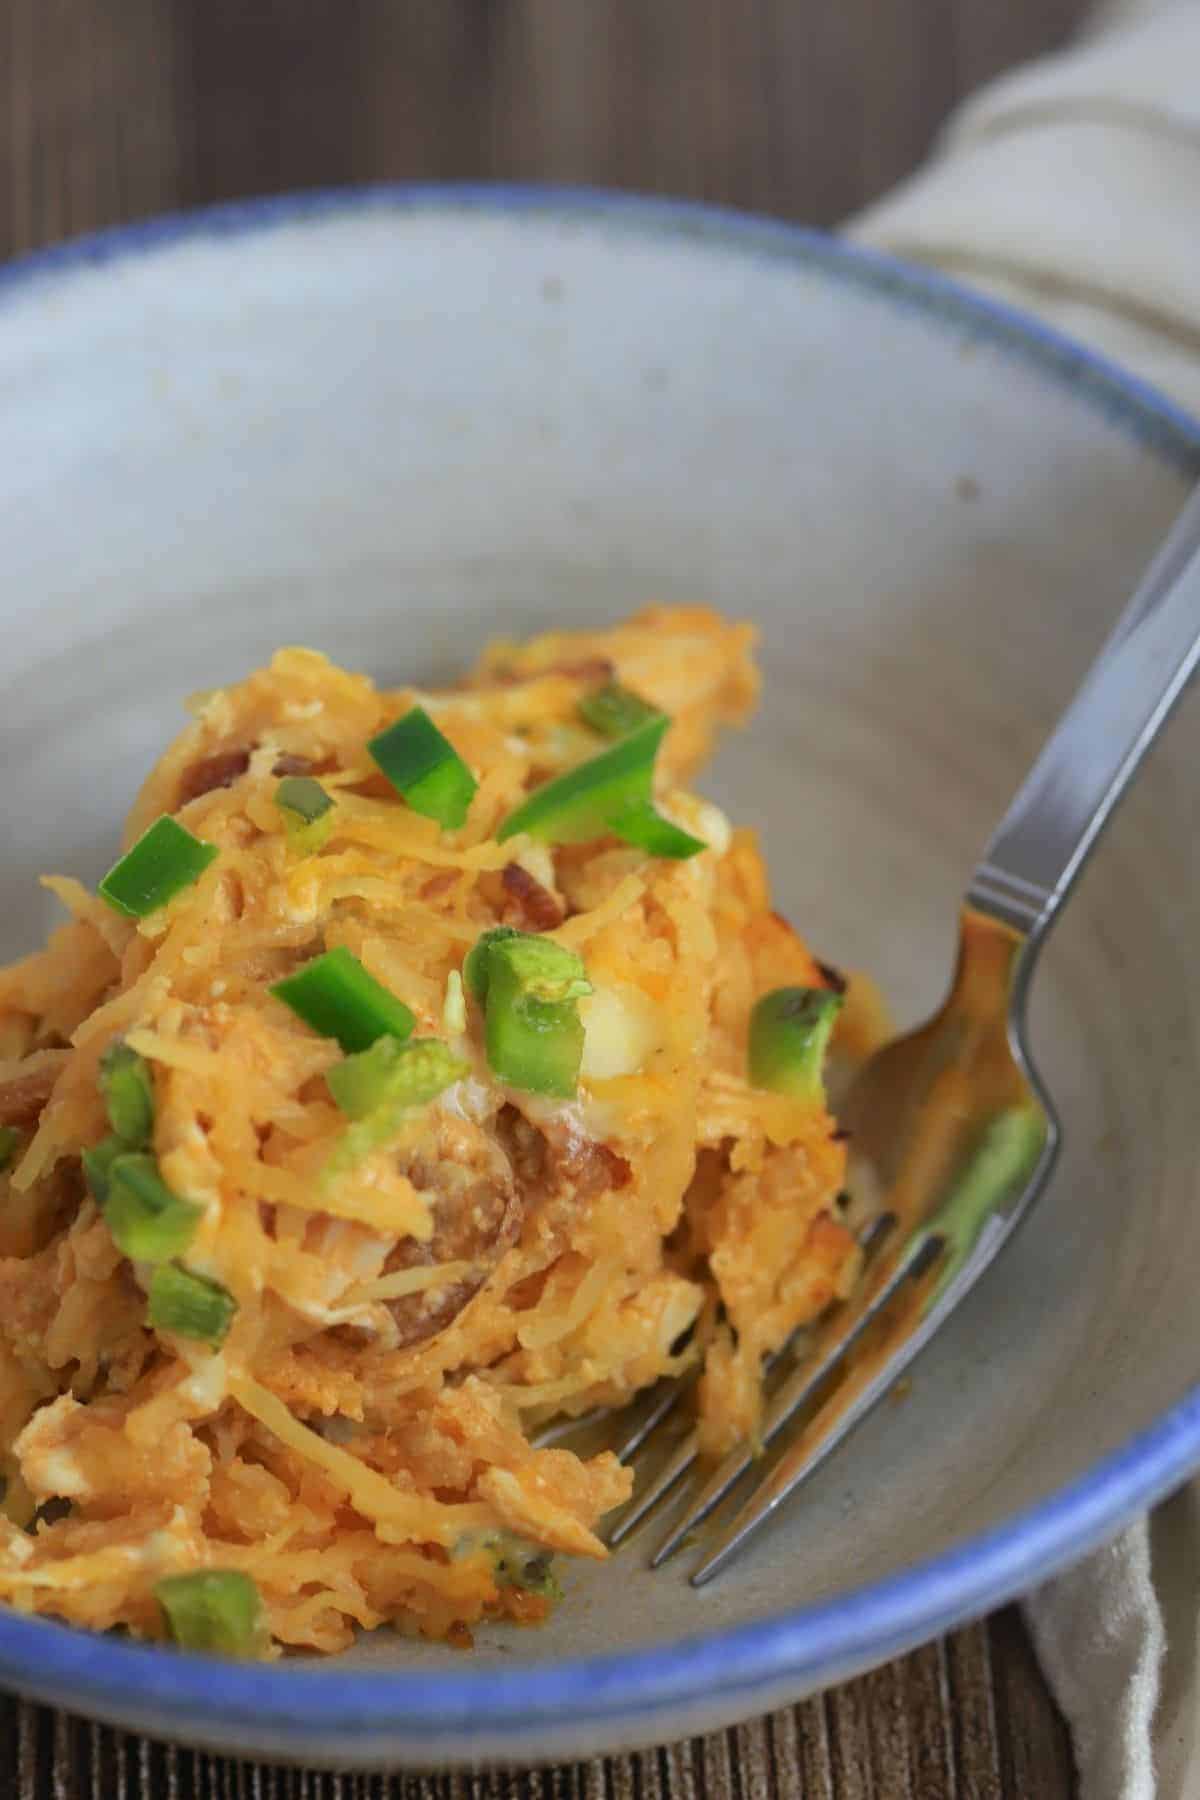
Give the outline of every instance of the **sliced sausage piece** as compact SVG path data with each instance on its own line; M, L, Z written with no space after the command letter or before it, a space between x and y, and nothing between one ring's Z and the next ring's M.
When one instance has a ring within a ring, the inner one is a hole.
M632 1170L628 1161L604 1143L568 1132L560 1146L551 1145L558 1170L580 1200L589 1201L602 1192L626 1187L632 1179Z
M473 1263L474 1274L446 1286L403 1297L388 1303L403 1347L424 1341L451 1323L486 1280L488 1274L519 1237L526 1210L508 1159L496 1140L481 1127L463 1120L446 1118L438 1127L436 1139L409 1162L404 1172L430 1202L435 1230L427 1244L406 1239L388 1260L386 1271L456 1262Z
M528 1214L536 1204L555 1195L588 1202L604 1191L624 1189L632 1179L632 1168L625 1158L605 1144L587 1137L567 1124L539 1128L511 1104L504 1107L497 1119L497 1132L505 1146Z
M546 1132L506 1104L490 1129L459 1118L446 1117L437 1124L434 1135L407 1164L404 1172L431 1204L434 1228L430 1242L402 1241L389 1259L384 1272L456 1262L471 1262L475 1271L469 1278L388 1302L403 1347L423 1342L450 1324L466 1306L507 1251L518 1241L526 1221L552 1200L567 1201L571 1210L607 1190L624 1188L633 1176L628 1162L609 1147L564 1127Z

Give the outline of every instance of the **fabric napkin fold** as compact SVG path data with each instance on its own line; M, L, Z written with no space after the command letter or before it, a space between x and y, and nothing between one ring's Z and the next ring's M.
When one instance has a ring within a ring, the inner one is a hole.
M1030 309L1098 348L1200 413L1200 0L1142 0L1101 16L1076 48L1008 76L966 103L951 122L931 163L849 226L852 236L932 265Z
M926 168L846 227L859 241L930 264L1039 316L1103 352L1200 416L1200 0L1111 0L1091 16L1075 45L996 82L958 110ZM1200 1800L1200 1483L1195 1483L1077 1566L1026 1597L1025 1612L1045 1672L1071 1729L1083 1800Z

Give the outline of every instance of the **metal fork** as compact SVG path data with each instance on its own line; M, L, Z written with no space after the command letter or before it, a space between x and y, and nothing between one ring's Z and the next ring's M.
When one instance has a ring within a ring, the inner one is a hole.
M963 904L956 971L948 999L929 1024L888 1044L865 1065L838 1114L852 1136L852 1188L868 1187L880 1202L863 1247L873 1251L857 1293L815 1330L795 1365L770 1394L757 1446L739 1447L709 1475L650 1559L656 1567L677 1551L791 1421L806 1412L800 1432L710 1547L690 1578L697 1587L715 1576L889 1391L978 1279L1043 1188L1057 1153L1061 1129L1025 1045L1025 999L1040 948L1079 871L1200 658L1200 493L1196 489L984 851ZM636 1495L610 1535L615 1546L659 1504L698 1460L695 1431L683 1437L643 1493ZM626 1459L662 1435L660 1427L686 1396L691 1375L657 1388L616 1451Z

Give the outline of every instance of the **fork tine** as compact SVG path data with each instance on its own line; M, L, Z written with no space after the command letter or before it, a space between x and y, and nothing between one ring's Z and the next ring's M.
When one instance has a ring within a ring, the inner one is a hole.
M625 1439L614 1446L614 1453L620 1461L625 1461L637 1452L650 1434L674 1408L696 1377L697 1370L691 1368L682 1375L665 1381L650 1407L632 1426ZM624 1410L602 1405L576 1417L566 1417L553 1420L536 1432L529 1440L534 1449L549 1448L576 1433L593 1427Z
M842 1321L842 1330L833 1332L818 1360L802 1363L784 1382L769 1404L760 1429L760 1444L765 1448L834 1371L856 1342L907 1281L928 1268L934 1254L940 1254L942 1241L925 1236L913 1243L890 1275L862 1311ZM655 1552L650 1567L658 1568L676 1552L685 1537L711 1514L755 1460L756 1449L741 1444L724 1459Z
M693 1429L681 1442L642 1495L633 1500L606 1537L607 1546L615 1549L678 1482L698 1458L699 1433ZM665 1385L665 1391L633 1429L615 1453L623 1463L642 1446L659 1423L672 1411L679 1400L698 1378L699 1368L693 1368ZM896 1220L894 1213L882 1212L867 1222L858 1239L864 1256L871 1257L894 1227ZM769 1373L791 1346L790 1342L764 1360L764 1373Z
M896 1213L889 1211L882 1211L870 1219L859 1234L859 1247L865 1259L870 1259L893 1229L897 1222Z
M692 1574L691 1585L701 1587L718 1574L780 1505L838 1446L891 1387L920 1350L947 1309L943 1307L926 1319L924 1328L913 1332L891 1355L826 1433L806 1450L802 1439L769 1473ZM907 1257L831 1358L826 1360L822 1374L834 1367L872 1318L879 1314L905 1280L923 1275L939 1259L946 1241L938 1235L921 1236Z
M660 1384L662 1391L652 1401L648 1409L632 1426L625 1438L613 1447L614 1453L620 1462L628 1461L642 1446L654 1430L673 1410L697 1378L698 1371L694 1366L683 1373Z
M596 1407L583 1414L574 1417L568 1416L552 1420L535 1433L529 1440L532 1448L539 1449L548 1448L579 1431L592 1427L611 1415L613 1409L609 1407Z
M611 1549L623 1541L694 1464L699 1455L699 1433L692 1429L644 1493L632 1502L606 1540ZM695 1369L677 1379L676 1388L659 1412L657 1407L617 1453L622 1461L644 1442L656 1423L670 1411L685 1389L697 1379L699 1371ZM877 1249L896 1223L894 1213L881 1213L867 1223L858 1240L865 1256L869 1256ZM764 1374L768 1374L788 1351L793 1340L764 1360Z
M644 1493L631 1502L605 1540L610 1548L617 1547L692 1467L699 1455L699 1432L693 1427L653 1479ZM698 1368L677 1379L673 1391L661 1406L653 1409L648 1419L638 1425L617 1454L622 1461L643 1443L659 1420L672 1409L687 1387L698 1378ZM765 1361L765 1371L769 1372L782 1355L783 1351L774 1353Z
M699 1433L694 1427L682 1441L642 1494L632 1501L606 1540L610 1548L616 1548L686 1473L698 1456Z

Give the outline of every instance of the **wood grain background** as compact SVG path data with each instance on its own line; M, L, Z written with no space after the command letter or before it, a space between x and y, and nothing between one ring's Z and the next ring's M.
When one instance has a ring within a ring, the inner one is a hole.
M925 153L953 102L1002 68L1061 43L1082 12L1084 0L0 0L0 257L153 212L265 191L373 179L549 179L684 194L831 225L902 177ZM189 1800L393 1796L446 1800L488 1795L568 1800L1056 1800L1073 1792L1069 1745L1013 1608L852 1683L765 1720L656 1752L541 1772L475 1777L343 1778L240 1764L158 1746L0 1696L0 1790L28 1800Z

